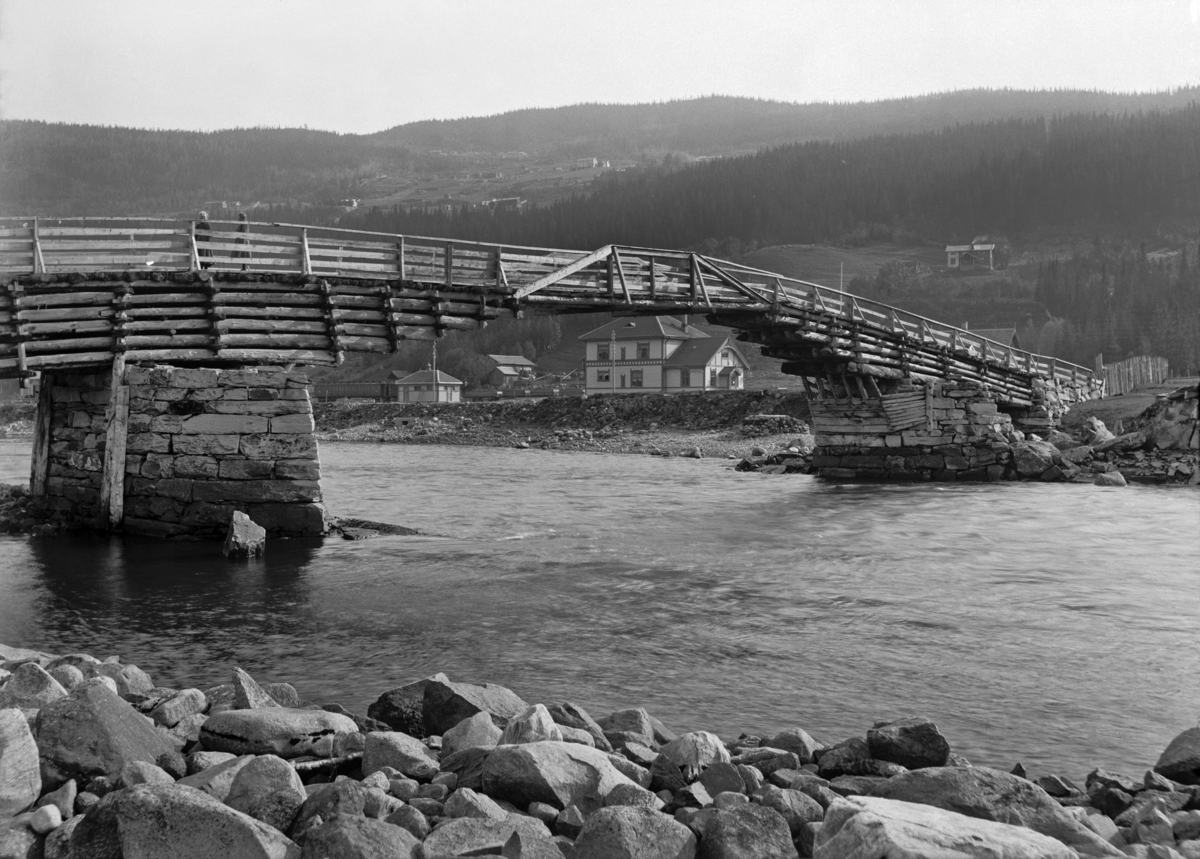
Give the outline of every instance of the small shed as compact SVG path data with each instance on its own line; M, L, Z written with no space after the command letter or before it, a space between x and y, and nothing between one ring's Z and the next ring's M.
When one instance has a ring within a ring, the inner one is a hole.
M395 372L391 373L399 402L435 402L456 403L461 402L463 382L441 371L425 369L397 378L401 373Z

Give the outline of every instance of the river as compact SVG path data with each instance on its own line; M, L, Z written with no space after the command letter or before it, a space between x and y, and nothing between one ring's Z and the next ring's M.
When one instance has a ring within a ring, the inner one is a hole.
M361 711L383 691L441 670L461 681L501 683L531 702L576 701L597 717L619 707L644 706L675 730L709 729L729 738L797 725L829 743L866 732L873 722L915 713L935 719L956 752L979 764L1080 777L1094 765L1141 776L1172 737L1200 718L1200 492L1186 488L1055 485L836 485L806 477L736 474L725 461L455 447L323 444L326 502L334 513L407 525L446 536L312 543L275 541L264 560L227 562L216 545L98 537L0 539L0 642L58 652L83 651L138 663L161 685L202 687L227 681L236 663L264 681L289 680L306 699L341 702ZM2 442L0 481L27 481L28 443Z

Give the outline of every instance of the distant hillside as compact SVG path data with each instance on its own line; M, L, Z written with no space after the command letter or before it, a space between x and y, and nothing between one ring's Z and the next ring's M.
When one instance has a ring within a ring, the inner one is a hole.
M1200 87L1160 93L1124 94L1076 91L975 90L859 104L795 104L745 98L715 97L639 105L585 105L518 111L487 117L411 123L370 135L347 135L304 129L233 129L208 133L60 124L19 120L0 121L0 214L171 214L190 211L204 201L260 202L302 208L323 204L328 210L309 214L308 221L332 219L341 213L330 208L345 198L453 200L472 190L475 200L529 194L524 180L541 168L556 176L554 161L582 156L629 159L655 165L669 155L676 164L701 156L730 156L805 141L843 141L877 135L923 133L961 124L1017 119L1035 122L1067 113L1120 114L1154 110L1169 111L1200 100ZM589 192L591 175L575 177L550 193L551 200Z
M503 153L518 152L579 156L634 157L641 153L677 152L700 156L751 152L763 147L814 140L845 140L873 135L922 132L957 124L1012 118L1029 119L1068 113L1118 113L1179 108L1200 99L1200 87L1186 87L1168 93L1122 94L1075 90L1034 91L1014 90L968 90L875 102L840 104L822 103L802 104L724 96L631 105L583 104L556 108L520 110L486 117L422 121L403 125L369 136L372 140L424 150Z

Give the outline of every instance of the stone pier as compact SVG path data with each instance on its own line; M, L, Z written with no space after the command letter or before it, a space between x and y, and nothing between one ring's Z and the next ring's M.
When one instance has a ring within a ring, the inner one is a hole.
M235 509L244 512L274 536L313 536L325 532L325 513L321 504L320 467L305 374L276 368L238 369L120 366L114 371L45 373L35 432L30 494L44 496L44 504L72 521L159 537L214 537L223 535Z
M972 381L903 380L879 386L874 396L826 386L810 404L816 445L812 462L819 476L834 479L876 479L894 481L993 481L1023 476L1032 468L1046 480L1060 479L1050 453L1026 443L1026 431L1046 432L1056 427L1065 409L1055 391L1046 385L1035 389L1034 401L1026 406L1001 405L984 384ZM1026 468L1023 460L1031 454L1047 458Z

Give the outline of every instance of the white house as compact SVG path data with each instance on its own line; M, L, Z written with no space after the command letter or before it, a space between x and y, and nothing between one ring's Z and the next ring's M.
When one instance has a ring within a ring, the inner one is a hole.
M945 249L947 256L947 269L962 269L985 265L990 269L994 269L994 261L995 243L989 242L987 236L976 236L969 245L947 245Z
M392 384L397 388L397 401L402 402L435 402L456 403L461 401L463 382L443 372L427 369L415 372L399 378L400 373L394 371L391 375L393 379ZM437 385L434 384L434 375L436 371Z
M672 393L743 389L748 363L729 337L714 337L674 317L650 317L619 318L579 337L585 344L584 368L586 393L638 393L649 392Z

